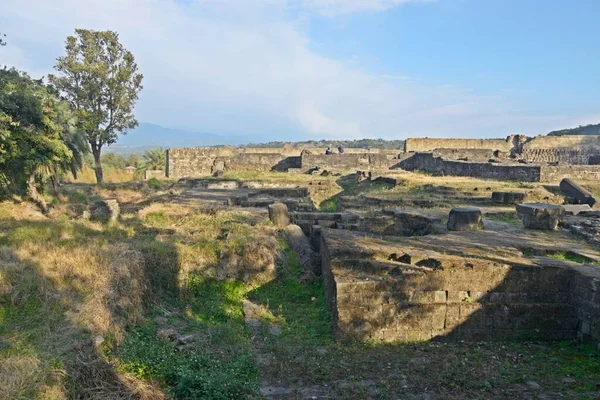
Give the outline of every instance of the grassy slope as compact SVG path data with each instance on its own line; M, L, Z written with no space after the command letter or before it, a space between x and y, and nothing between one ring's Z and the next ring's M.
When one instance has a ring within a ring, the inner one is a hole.
M550 344L515 343L455 344L428 343L408 345L342 345L333 343L321 280L306 280L289 250L281 243L285 256L279 260L279 278L266 284L251 285L236 281L220 282L213 280L220 253L228 245L224 238L229 232L250 238L257 229L269 235L276 233L268 224L258 223L248 212L201 212L159 202L125 213L119 223L105 225L74 219L59 205L49 220L26 205L0 204L0 383L0 398L212 398L259 398L259 376L289 387L327 387L332 396L344 398L389 398L433 395L448 398L481 398L532 397L539 393L588 398L596 397L600 378L600 357L592 348L569 342ZM259 351L271 355L273 362L258 365L256 340L244 325L241 301L247 297L267 308L265 324L277 324L283 328L280 336L265 334ZM135 206L149 194L123 188L113 190L84 187L68 194L67 198L80 203L99 197L116 197ZM160 335L161 325L155 317L166 318L168 327L197 337L192 346L180 349ZM542 389L531 389L530 380L539 384Z

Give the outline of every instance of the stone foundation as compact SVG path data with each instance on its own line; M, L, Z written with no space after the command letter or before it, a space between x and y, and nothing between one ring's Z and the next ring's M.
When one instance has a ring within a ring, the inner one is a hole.
M484 248L491 245L487 242L478 243L475 238L483 233L469 233L468 238L461 241L462 236L468 234L434 235L418 239L398 238L392 241L362 236L351 232L324 229L321 234L322 267L328 305L331 311L336 340L361 340L381 342L430 340L434 338L472 340L495 340L516 339L561 340L578 338L596 345L600 340L600 271L597 267L573 266L552 259L523 257L521 250L508 246L494 247L494 254ZM485 233L487 240L507 240L493 233ZM444 241L452 245L445 250L439 243ZM471 249L460 246L465 240L470 242Z

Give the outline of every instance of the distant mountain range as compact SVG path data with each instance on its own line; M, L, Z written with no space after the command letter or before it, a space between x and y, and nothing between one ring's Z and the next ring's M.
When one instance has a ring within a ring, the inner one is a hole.
M548 133L548 136L552 136L575 135L600 135L600 124L590 124L590 125L575 127L577 128L572 128L559 130Z
M200 147L220 145L231 145L240 143L240 139L233 136L221 136L204 132L197 132L168 128L154 124L141 122L136 129L125 135L120 135L117 143L107 148L108 151L117 153L130 152L138 152L144 149L159 147L167 148L172 147Z

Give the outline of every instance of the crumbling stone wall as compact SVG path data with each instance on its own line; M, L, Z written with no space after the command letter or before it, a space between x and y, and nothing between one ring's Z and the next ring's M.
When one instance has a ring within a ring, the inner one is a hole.
M171 178L194 177L200 177L210 175L216 158L221 157L233 156L235 154L233 149L228 147L222 148L171 148L166 151L167 157L167 176Z
M540 180L540 166L536 165L512 164L489 163L479 162L469 162L454 160L448 160L438 157L431 153L417 153L412 156L398 163L396 167L412 171L417 170L441 175L454 176L462 176L501 180L516 180L526 182L536 182Z
M426 152L433 151L437 149L481 149L495 151L497 150L505 152L510 152L513 147L512 136L505 139L464 139L442 138L408 138L405 142L405 152Z
M540 168L540 181L547 182L559 182L564 178L571 178L577 180L579 179L584 180L591 180L596 179L600 180L600 165L560 165L556 166L548 165L542 165Z
M388 155L376 153L349 153L325 155L326 154L313 154L303 153L301 157L301 169L306 170L317 167L324 169L359 169L363 170L380 169L388 169L390 163Z

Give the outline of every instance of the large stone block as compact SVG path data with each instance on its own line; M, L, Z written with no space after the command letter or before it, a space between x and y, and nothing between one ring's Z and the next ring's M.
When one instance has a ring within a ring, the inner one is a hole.
M482 217L482 213L480 209L471 207L465 207L461 208L454 208L450 211L447 226L448 230L457 231L479 230L484 228Z
M564 194L572 199L576 202L580 204L587 204L592 208L596 202L596 200L590 192L569 178L563 178L560 183L560 189Z
M524 226L529 229L550 230L557 230L559 222L561 222L565 213L564 207L560 206L542 203L525 203L516 205L516 210L518 214L522 219Z
M290 222L288 214L288 209L286 205L282 203L273 203L268 206L269 219L273 222L274 225L281 228L287 226Z
M114 221L118 219L120 213L120 209L119 204L116 199L111 199L107 200L99 200L94 203L91 208L91 219L103 222Z
M494 203L503 204L516 204L523 203L526 197L526 193L518 192L502 192L493 192L491 198Z

